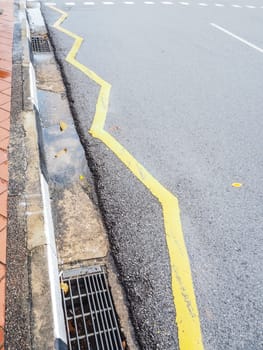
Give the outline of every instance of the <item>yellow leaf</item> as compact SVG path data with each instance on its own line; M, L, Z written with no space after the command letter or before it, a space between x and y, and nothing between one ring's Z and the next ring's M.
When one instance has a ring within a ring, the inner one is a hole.
M241 187L242 187L242 183L232 183L232 187L238 187L236 188Z
M60 131L62 132L66 130L68 126L65 122L61 121L60 120L59 126L60 124Z
M60 287L63 291L65 295L68 293L69 289L69 287L67 283L61 282L60 285Z

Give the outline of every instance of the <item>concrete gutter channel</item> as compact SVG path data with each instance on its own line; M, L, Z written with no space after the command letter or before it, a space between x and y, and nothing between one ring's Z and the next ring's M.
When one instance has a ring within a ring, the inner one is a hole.
M25 185L18 205L27 219L25 223L27 235L26 240L28 255L28 273L30 304L29 322L30 326L30 346L19 348L44 349L67 349L67 338L62 303L59 275L63 270L98 265L106 266L109 283L123 338L123 350L138 349L130 321L124 293L119 283L113 260L110 255L108 240L100 214L97 209L96 195L93 184L92 175L89 170L83 149L75 129L67 99L64 84L53 53L33 54L31 46L31 35L38 35L47 38L47 31L42 17L39 3L30 1L26 4L20 1L19 17L22 28L22 66L23 88L23 109L22 113L26 164L25 177ZM8 335L6 349L15 348L8 345ZM61 121L65 127L61 128Z

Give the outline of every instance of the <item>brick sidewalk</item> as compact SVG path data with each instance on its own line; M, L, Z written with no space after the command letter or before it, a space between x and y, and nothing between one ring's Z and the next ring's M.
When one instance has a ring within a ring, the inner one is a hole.
M13 1L0 1L0 8L3 12L0 16L0 350L4 350L5 308L6 266L6 252L7 230L7 207L8 185L8 153L9 133L10 119L11 97L12 60L13 25Z

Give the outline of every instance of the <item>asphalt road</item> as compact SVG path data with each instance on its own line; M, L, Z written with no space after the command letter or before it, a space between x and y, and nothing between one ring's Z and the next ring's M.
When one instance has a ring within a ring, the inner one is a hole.
M191 266L193 282L199 311L204 350L234 349L255 350L263 349L263 274L261 266L263 259L263 204L263 157L262 117L263 103L263 37L262 33L263 13L262 2L258 0L241 0L192 2L140 2L130 3L90 2L85 5L80 1L68 7L60 0L55 5L70 14L63 26L83 37L84 41L77 56L78 61L87 66L112 85L109 108L105 128L163 185L179 199L183 232ZM94 116L99 87L74 67L64 61L73 41L51 26L60 15L44 6L43 10L58 57L63 66L82 140L90 157L90 162L96 181L101 207L112 245L112 250L129 302L132 319L141 349L178 349L178 339L171 285L170 260L166 245L161 205L105 145L87 134ZM241 183L242 187L232 187L234 182Z

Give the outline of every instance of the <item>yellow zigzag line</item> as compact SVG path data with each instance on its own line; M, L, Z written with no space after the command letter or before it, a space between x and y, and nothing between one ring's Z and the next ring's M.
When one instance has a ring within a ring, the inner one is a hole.
M60 13L62 15L54 25L54 27L74 39L74 43L65 60L77 68L100 86L100 90L96 106L96 110L93 122L89 131L92 136L99 139L112 150L115 154L130 170L150 191L159 201L162 207L167 246L169 251L172 281L172 289L176 312L176 321L178 329L178 334L180 350L203 350L202 338L198 311L194 291L189 260L185 244L181 225L179 205L176 197L165 188L134 158L114 137L104 130L104 127L107 114L110 95L111 85L85 66L76 60L75 56L79 50L83 40L81 37L62 27L61 26L62 22L68 17L67 13L52 6L48 6L52 9Z

